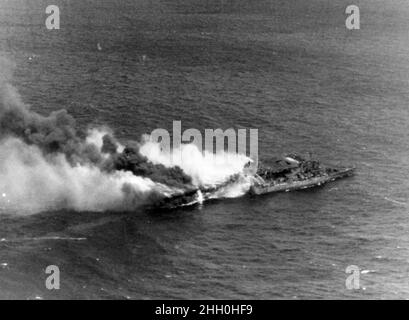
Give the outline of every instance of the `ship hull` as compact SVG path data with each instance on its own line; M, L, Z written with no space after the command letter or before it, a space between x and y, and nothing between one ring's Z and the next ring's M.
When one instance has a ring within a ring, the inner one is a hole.
M320 186L333 181L353 175L355 168L339 168L336 172L323 176L312 178L306 180L289 182L278 184L269 183L252 185L249 191L250 194L254 195L258 195L281 192L286 192L305 189ZM209 188L207 189L193 189L177 195L173 195L156 203L155 207L164 208L174 208L188 206L212 199L211 195L219 188ZM199 198L199 192L203 196Z
M250 190L250 194L257 195L279 192L286 192L305 189L320 186L333 181L350 176L352 176L354 172L354 168L346 168L338 171L338 172L323 176L312 178L306 180L289 182L277 184L253 185Z

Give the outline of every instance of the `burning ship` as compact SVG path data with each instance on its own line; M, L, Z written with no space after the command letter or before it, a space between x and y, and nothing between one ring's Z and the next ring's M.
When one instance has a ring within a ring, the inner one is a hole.
M220 190L236 183L241 179L246 179L251 182L247 193L251 195L258 195L299 190L321 186L327 183L343 178L349 177L354 174L355 168L351 167L327 166L322 164L316 160L308 160L296 154L290 154L281 158L272 160L270 165L260 165L256 174L248 175L246 173L233 175L225 182L216 186L191 189L185 192L165 198L159 205L162 207L175 207L186 206L202 202L216 197L213 195Z
M137 207L147 205L171 207L189 205L217 198L239 197L247 193L256 195L284 191L298 190L321 185L353 174L354 168L325 167L317 161L303 159L296 155L289 155L274 161L271 166L260 166L256 172L243 164L248 160L245 155L237 161L225 161L219 175L217 164L204 158L202 152L193 145L186 147L189 163L195 166L195 159L199 160L193 173L181 167L183 161L176 165L162 160L160 143L150 141L150 137L145 137L140 141L130 141L124 146L117 140L110 130L94 128L87 131L77 127L74 118L65 110L54 111L47 117L30 110L30 105L24 103L17 90L10 82L12 74L8 60L0 59L0 136L0 206L4 204L6 210L44 211L58 208L82 211L133 210ZM210 179L202 179L205 175L210 173Z
M355 167L338 167L326 166L315 160L307 160L297 155L288 155L281 159L275 160L273 166L269 167L260 166L255 176L254 174L254 181L250 189L250 193L257 195L268 193L299 190L323 185L323 184L353 175L355 170Z

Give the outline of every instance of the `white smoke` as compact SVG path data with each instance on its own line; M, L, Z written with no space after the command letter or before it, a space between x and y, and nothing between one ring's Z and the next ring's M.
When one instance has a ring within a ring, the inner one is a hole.
M50 138L60 142L67 138L77 143L77 137L59 116L54 113L54 118L47 118L30 111L28 106L23 102L15 87L10 84L12 74L7 61L0 59L0 121L13 114L18 121L1 121L0 126L0 212L32 213L54 209L71 209L81 211L127 210L135 208L146 203L153 202L158 198L168 197L175 193L181 194L182 190L169 187L126 171L105 171L97 165L83 161L68 161L65 154L53 152L47 153L36 141L49 142L43 134L53 125L62 121L64 126L56 128ZM161 164L168 168L178 166L191 177L194 185L198 187L214 186L223 183L233 175L243 173L244 166L251 160L244 155L221 153L215 155L207 152L202 153L195 145L184 145L170 154L162 152L158 143L147 141L138 150L154 164ZM78 142L81 146L94 145L103 159L109 161L109 155L101 152L104 135L112 133L108 128L90 130L85 141ZM242 176L236 182L217 191L214 197L230 197L242 195L248 188L248 181ZM30 129L25 127L26 121L29 125L41 125L45 127L44 132L40 130L35 136ZM117 153L123 152L124 146L117 143ZM26 142L28 137L32 143Z
M84 211L96 211L124 209L131 209L140 204L154 191L163 194L173 192L169 188L155 183L149 179L135 176L130 172L118 171L109 174L101 171L97 166L81 165L71 166L62 154L46 158L36 146L30 146L15 138L8 138L0 142L0 195L0 207L14 211L18 210L25 213L29 213L62 208Z
M0 120L3 120L0 125L0 212L33 213L53 209L72 209L80 211L126 210L133 209L157 196L168 196L181 190L175 190L146 178L135 176L130 172L120 171L106 172L97 166L85 161L76 163L69 162L63 153L53 153L47 154L35 144L28 144L20 137L16 137L16 133L8 133L8 128L17 128L15 132L21 132L26 119L30 125L44 123L44 127L55 125L60 119L47 119L29 110L29 106L23 102L16 88L11 84L12 70L10 62L0 57ZM88 136L83 145L94 144L100 152L104 135L108 129L95 129L90 131ZM19 123L13 124L3 118L15 113ZM60 134L63 140L63 132L57 128L54 134ZM118 145L118 152L123 151L123 146ZM32 130L28 127L23 134ZM43 138L39 132L37 138Z
M161 164L167 167L178 166L188 175L192 177L193 183L197 186L214 186L224 182L233 175L242 173L245 166L251 159L244 155L240 154L221 152L216 154L206 151L202 152L195 144L182 144L180 148L171 150L171 154L162 151L159 143L148 140L139 148L142 155L146 156L153 164Z
M110 128L104 127L100 127L96 128L92 128L88 130L86 139L85 140L86 143L95 145L98 149L99 150L101 150L103 146L103 138L105 135L109 135L113 136L113 132ZM124 149L125 147L121 144L117 142L117 147L116 152L121 153Z
M164 196L168 196L180 191L155 182L149 179L136 176L130 172L118 171L111 173L104 172L96 166L84 164L71 165L63 154L45 156L37 146L27 144L16 138L9 137L0 141L0 209L27 214L56 209L70 209L81 211L129 210L149 201L149 197L154 193ZM159 144L147 142L141 146L141 153L154 163L169 166L179 165L189 175L193 178L193 182L198 186L216 185L223 182L234 174L242 172L243 167L249 160L244 156L220 154L215 156L208 154L203 155L195 145L183 145L180 160L174 163L168 155L161 152ZM218 190L210 197L215 198L240 196L247 192L250 185L248 179L242 177L236 182ZM106 132L101 129L93 129L87 139L87 143L92 143L101 148L102 144L102 138Z

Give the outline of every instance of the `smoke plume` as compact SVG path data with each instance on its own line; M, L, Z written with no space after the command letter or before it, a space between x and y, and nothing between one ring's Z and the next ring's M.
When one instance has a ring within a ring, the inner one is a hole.
M194 145L183 145L181 150L172 150L182 155L179 161L171 161L171 157L160 152L160 145L145 138L140 142L132 142L124 146L117 141L109 128L95 128L84 132L77 128L74 118L64 110L55 111L48 116L43 116L31 110L29 105L24 102L11 82L12 78L12 69L9 61L0 58L0 212L11 210L22 212L36 212L53 209L66 209L99 211L108 210L132 210L141 205L153 203L174 195L179 195L206 185L213 185L240 171L248 160L245 156L211 157L201 153Z

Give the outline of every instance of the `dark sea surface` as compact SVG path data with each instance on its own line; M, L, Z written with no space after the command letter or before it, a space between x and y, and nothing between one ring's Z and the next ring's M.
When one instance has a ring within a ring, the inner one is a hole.
M259 151L261 160L286 152L311 153L323 162L357 166L357 176L319 188L301 192L213 201L200 206L166 211L138 210L130 213L57 211L26 215L2 211L0 217L0 299L120 298L151 299L159 298L260 299L346 298L383 299L409 299L409 107L409 3L405 1L355 0L361 11L361 30L350 31L345 28L345 8L352 1L248 0L206 1L192 0L52 0L61 9L61 29L50 31L45 28L45 9L50 1L20 0L0 0L0 52L16 64L14 82L25 102L42 115L65 107L76 119L80 127L103 124L111 127L120 140L137 139L157 128L171 129L173 120L181 120L183 128L259 128ZM45 287L45 267L56 264L61 270L61 290L48 291ZM345 268L354 264L362 270L360 290L347 290Z

